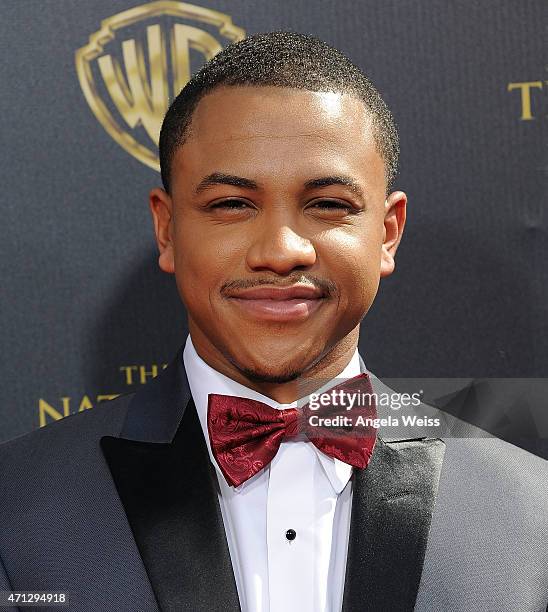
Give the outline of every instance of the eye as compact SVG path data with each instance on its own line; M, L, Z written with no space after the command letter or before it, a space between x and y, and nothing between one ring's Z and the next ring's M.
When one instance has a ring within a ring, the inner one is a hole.
M227 209L236 210L242 209L249 206L247 202L237 199L228 199L212 204L208 207L211 209L219 209L223 208Z
M340 201L334 200L328 200L324 199L315 202L310 206L318 208L322 210L336 210L334 211L342 210L346 211L350 213L356 212L354 208L349 204Z

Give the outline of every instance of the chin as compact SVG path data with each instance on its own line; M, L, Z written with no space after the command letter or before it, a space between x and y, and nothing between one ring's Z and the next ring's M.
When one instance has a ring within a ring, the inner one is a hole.
M302 359L282 360L284 359L277 360L272 355L267 353L267 357L257 356L252 356L244 362L235 358L231 360L234 366L247 378L254 382L281 384L295 380L301 377L306 366ZM286 357L289 351L284 353Z
M302 369L284 369L286 370L278 369L275 370L271 369L259 369L240 367L240 371L250 380L254 382L261 383L284 384L296 380L302 375Z

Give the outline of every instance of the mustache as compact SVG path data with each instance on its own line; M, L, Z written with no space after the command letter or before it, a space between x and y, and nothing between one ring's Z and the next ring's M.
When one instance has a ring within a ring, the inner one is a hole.
M330 280L311 275L302 275L285 278L281 283L279 277L271 278L237 279L223 284L220 290L221 295L225 295L234 290L247 289L261 287L265 286L279 288L294 286L295 284L304 285L318 289L327 297L331 297L337 294L337 287L336 283Z

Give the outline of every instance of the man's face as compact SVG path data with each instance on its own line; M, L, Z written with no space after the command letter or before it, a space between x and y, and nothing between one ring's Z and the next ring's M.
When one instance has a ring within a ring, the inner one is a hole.
M359 324L374 300L380 277L392 273L393 259L405 221L405 194L395 191L386 199L385 165L375 146L370 117L361 101L347 94L320 93L294 89L246 86L217 88L200 101L193 116L189 138L174 154L171 172L171 196L160 189L152 190L150 199L160 253L159 264L164 271L175 273L178 289L188 313L190 334L199 353L214 367L236 379L279 384L311 371L324 360L349 362L358 340ZM296 293L284 293L288 287L296 287Z

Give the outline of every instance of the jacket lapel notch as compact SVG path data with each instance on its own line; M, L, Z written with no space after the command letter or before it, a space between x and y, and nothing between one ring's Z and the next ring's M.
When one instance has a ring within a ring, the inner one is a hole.
M171 443L178 429L191 396L190 389L183 362L183 346L172 361L160 374L138 389L131 400L119 436L125 439L144 442Z

